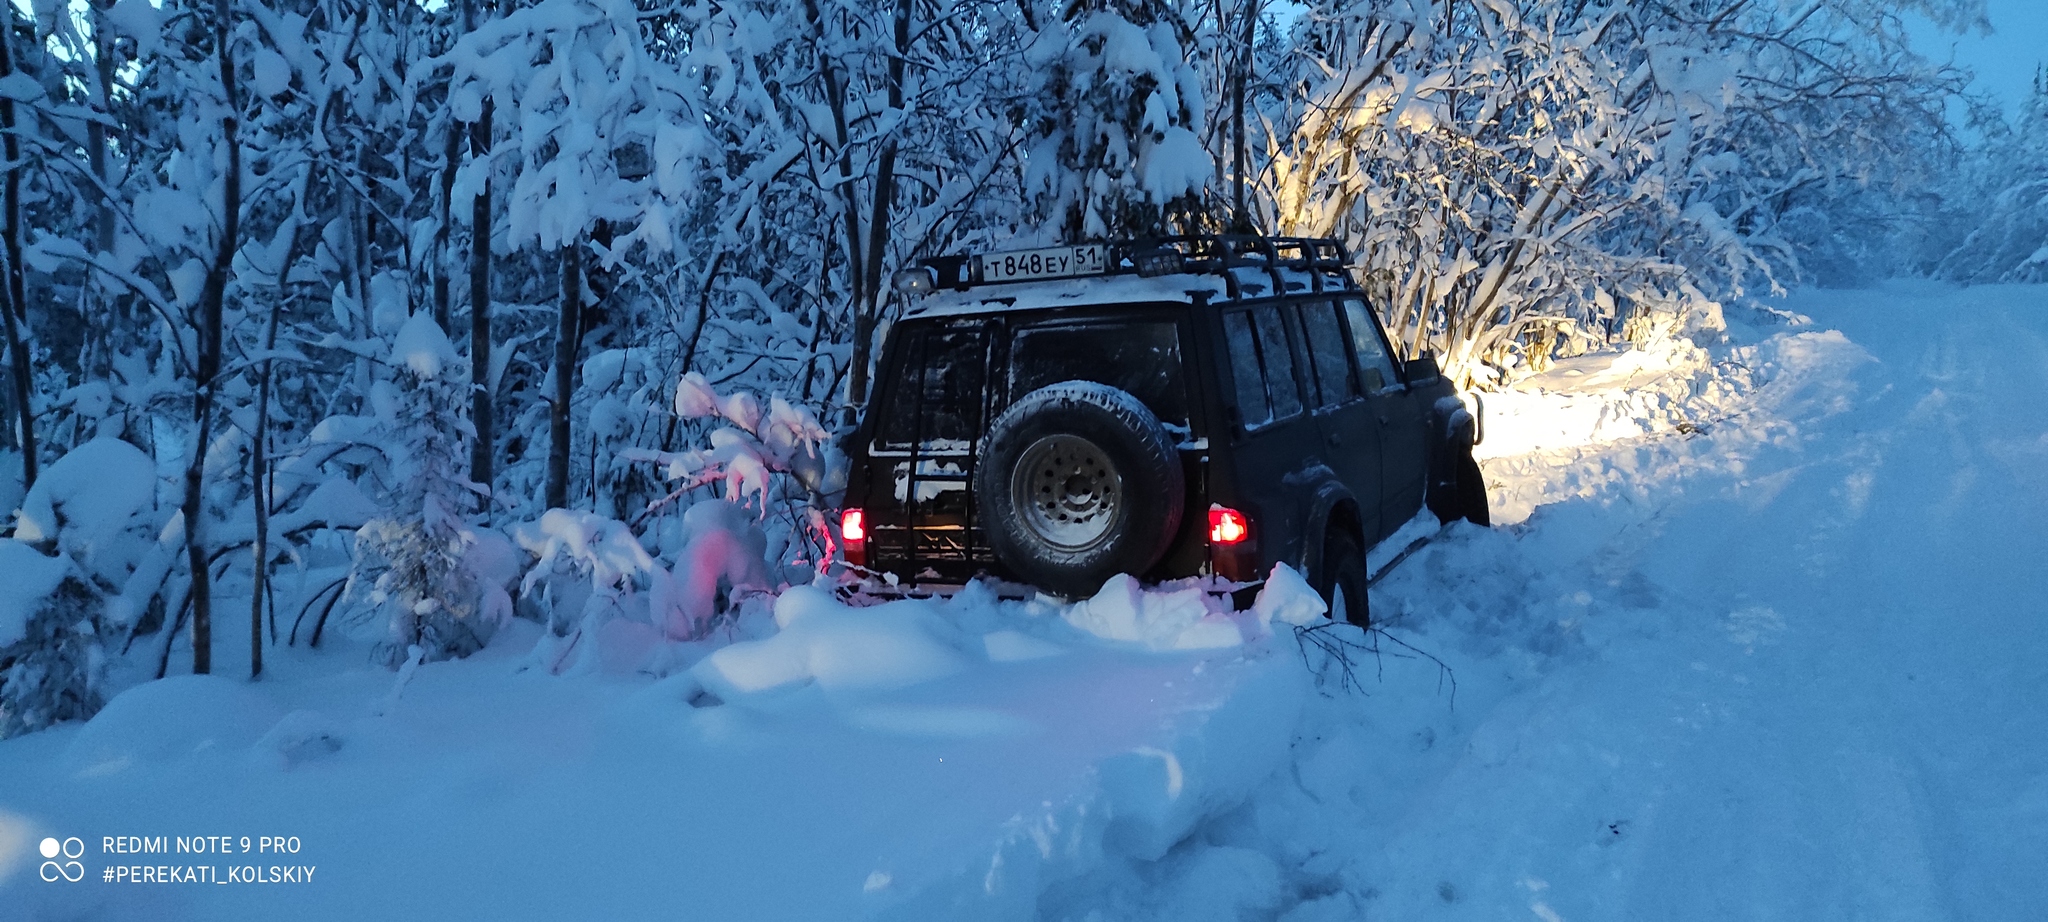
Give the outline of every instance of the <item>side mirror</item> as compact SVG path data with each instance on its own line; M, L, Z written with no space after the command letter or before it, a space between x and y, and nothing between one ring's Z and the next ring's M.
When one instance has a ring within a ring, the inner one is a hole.
M1409 361L1405 364L1406 378L1411 382L1417 382L1433 380L1441 376L1441 372L1434 353L1426 351L1416 358Z

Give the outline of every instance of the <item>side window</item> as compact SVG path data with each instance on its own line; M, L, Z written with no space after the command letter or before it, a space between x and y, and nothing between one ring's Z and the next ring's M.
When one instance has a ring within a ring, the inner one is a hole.
M1348 299L1342 302L1350 328L1351 340L1366 392L1376 392L1399 382L1394 363L1377 324L1364 302L1356 299Z
M1249 313L1241 310L1223 315L1224 330L1241 421L1246 428L1253 428L1269 422L1274 418L1266 395Z
M1345 348L1345 338L1338 320L1336 305L1328 300L1300 304L1300 319L1304 345L1307 350L1320 396L1320 406L1326 407L1344 403L1361 395L1357 376Z
M1134 395L1165 422L1184 424L1189 420L1177 325L1168 321L1108 322L1027 328L1016 332L1011 351L1009 390L1012 401L1040 387L1066 380L1088 380L1116 387Z
M1250 310L1234 311L1223 315L1224 327L1242 423L1248 430L1299 414L1303 407L1294 372L1294 361L1282 317L1277 307L1267 306Z
M914 442L930 447L966 449L981 433L987 346L986 332L978 326L970 328L940 329L915 332L903 343L903 378L893 385L878 435L885 446L907 447Z
M1294 356L1289 346L1280 311L1277 306L1266 306L1252 310L1261 362L1265 370L1265 382L1275 419L1285 419L1300 413L1303 407L1295 373Z

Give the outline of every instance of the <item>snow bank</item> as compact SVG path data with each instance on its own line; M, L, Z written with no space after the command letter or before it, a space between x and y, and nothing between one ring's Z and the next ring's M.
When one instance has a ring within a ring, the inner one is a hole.
M1284 563L1275 563L1250 610L1263 628L1269 628L1272 620L1299 627L1309 626L1325 619L1329 611L1328 605L1298 572Z
M1681 435L1739 414L1782 409L1776 402L1757 403L1765 388L1784 379L1796 385L1820 376L1844 373L1868 355L1836 331L1732 324L1730 340L1705 349L1686 339L1663 339L1642 348L1619 349L1559 360L1546 372L1518 378L1506 389L1480 394L1484 404L1484 440L1473 453L1482 460L1588 447L1677 431Z
M1484 441L1473 450L1486 476L1495 524L1525 521L1539 506L1610 493L1626 484L1644 485L1681 475L1682 467L1702 459L1651 449L1656 440L1731 433L1739 440L1770 440L1783 435L1783 419L1809 412L1827 412L1852 370L1870 358L1867 352L1835 331L1803 329L1804 317L1788 323L1757 328L1731 322L1729 340L1705 349L1685 339L1664 339L1645 348L1598 353L1562 360L1545 373L1523 377L1504 390L1482 393ZM1596 466L1574 465L1571 460L1598 457ZM1736 463L1737 453L1723 453L1718 462Z
M1473 452L1483 459L1610 442L1663 431L1726 410L1747 390L1746 382L1728 381L1726 370L1717 370L1708 352L1685 340L1665 340L1646 349L1620 349L1559 360L1546 372L1519 378L1508 389L1484 394L1484 440Z
M74 772L93 777L160 770L167 764L201 753L243 750L264 736L284 715L284 711L268 694L236 679L207 675L186 675L145 683L119 694L79 730L64 753L63 762Z
M303 762L333 754L343 746L343 735L337 724L319 712L307 709L300 709L287 714L252 745L256 752L274 756L280 769L289 769Z
M1071 671L1060 674L1085 694L1051 693L1043 710L1070 706L1064 720L1080 727L1125 711L1147 716L1151 721L1125 728L1115 739L1096 742L1091 764L1072 778L1067 795L1024 805L1003 824L1007 833L992 843L953 847L953 853L914 870L895 865L870 917L891 920L991 919L1004 920L1122 918L1091 902L1100 879L1136 873L1165 860L1211 824L1240 807L1251 793L1286 764L1297 718L1313 693L1292 651L1268 647L1217 658L1168 655L1180 665L1138 682L1081 679ZM1089 733L1026 735L1032 749L1020 749L1009 768L1052 776L1073 771ZM1225 903L1242 897L1241 880L1224 877L1209 889ZM1101 697L1118 690L1150 692L1154 696L1136 700Z
M40 475L22 502L15 536L18 540L35 543L63 538L66 545L83 551L87 558L116 544L130 523L131 517L151 499L155 488L154 464L144 452L121 439L102 435L72 449Z
M945 600L900 600L865 608L846 606L821 589L803 586L785 592L774 605L775 634L715 650L687 674L649 691L658 700L689 703L699 726L722 737L747 728L750 736L807 711L815 700L864 733L935 743L977 741L1009 753L986 779L994 788L1025 791L999 833L976 844L971 837L912 866L894 865L863 882L877 919L1033 918L1047 889L1094 872L1103 862L1155 861L1203 824L1233 808L1285 762L1297 715L1312 692L1290 631L1274 636L1271 625L1318 621L1325 607L1298 575L1282 566L1249 612L1236 613L1197 586L1145 591L1127 577L1112 578L1094 598L1061 608L1045 602L998 602L977 588Z
M1228 697L1208 708L1183 714L1171 725L1167 746L1139 746L1102 762L1097 769L1110 826L1105 831L1106 850L1112 854L1146 861L1158 859L1201 824L1232 809L1284 763L1300 710L1308 695L1307 677L1290 649L1276 647L1262 652L1272 659L1245 661Z
M1059 655L1079 644L1106 641L1153 651L1202 651L1237 647L1269 637L1274 619L1293 626L1322 620L1328 607L1300 575L1284 564L1277 564L1249 612L1232 612L1228 597L1196 585L1144 589L1136 579L1122 574L1109 578L1095 596L1057 610L1063 632L1049 623L1015 622L1015 615L962 617L961 607L999 607L983 592L954 600L904 599L864 608L844 605L824 589L805 586L787 590L774 602L773 617L778 629L771 637L724 646L706 657L693 671L704 688L723 699L814 683L826 691L897 688L933 681L966 670L971 663L1014 662ZM965 625L980 620L982 631Z
M21 541L0 539L0 574L5 574L7 585L0 593L0 649L18 642L26 635L28 623L41 608L45 599L56 590L69 570L67 558L47 556Z
M1075 604L1062 613L1063 620L1082 631L1104 639L1137 643L1154 650L1217 648L1238 645L1243 638L1236 622L1231 619L1227 600L1205 593L1201 587L1147 592L1134 577L1120 574L1108 580L1095 596Z
M864 609L844 607L823 589L796 586L782 594L774 604L774 617L781 630L769 638L722 647L693 670L706 689L726 699L814 682L827 691L889 689L924 683L962 671L968 665L964 639L929 600L904 600Z
M306 888L19 889L33 878L0 878L0 902L26 893L31 917L244 918L283 914L308 921L402 914L502 918L1027 919L1105 869L1158 862L1237 807L1287 762L1295 724L1313 689L1289 625L1321 611L1297 574L1279 570L1253 610L1228 614L1196 587L1143 591L1120 579L1079 605L1000 600L979 585L946 599L846 605L822 588L797 586L761 607L749 602L715 641L665 642L652 627L615 618L594 642L665 646L685 668L649 681L647 655L603 656L602 668L559 676L528 668L518 648L547 629L518 620L509 640L468 659L418 665L398 696L389 672L361 666L361 650L274 649L261 685L204 675L147 683L122 693L88 723L0 744L0 775L26 779L0 794L0 805L37 828L159 836L215 828L301 835L322 874ZM562 519L524 537L620 575L641 564L591 523ZM421 855L461 855L465 884L417 870ZM531 872L536 841L552 842L548 875ZM407 848L363 847L402 830ZM683 875L687 890L647 885Z

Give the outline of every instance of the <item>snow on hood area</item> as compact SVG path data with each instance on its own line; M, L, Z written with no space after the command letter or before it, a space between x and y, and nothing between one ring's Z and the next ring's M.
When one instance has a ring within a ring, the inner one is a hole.
M850 605L811 585L754 600L725 635L679 647L670 670L649 670L652 630L616 620L596 639L595 667L556 676L530 666L543 626L514 619L476 656L389 671L366 664L363 646L281 647L263 681L187 675L131 686L90 720L0 742L0 920L123 919L1283 920L2022 919L2048 906L2048 607L2040 599L2048 541L2048 289L1893 287L1798 294L1773 310L1729 310L1727 337L1575 358L1484 398L1483 467L1497 526L1414 524L1371 555L1380 568L1409 535L1437 535L1373 588L1374 632L1332 624L1300 575L1280 568L1245 612L1197 586L1144 587L1122 576L1079 603L1003 600L977 584L951 598ZM267 884L108 882L113 866L141 868L309 868L304 879ZM44 838L80 838L86 880L45 882ZM66 514L126 497L65 495L58 477L39 507ZM223 837L225 853L179 854L179 837ZM115 854L160 836L167 853Z

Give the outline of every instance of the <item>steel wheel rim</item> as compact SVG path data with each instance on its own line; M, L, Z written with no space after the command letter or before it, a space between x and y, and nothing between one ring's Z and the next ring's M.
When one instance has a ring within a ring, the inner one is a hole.
M1064 552L1084 551L1104 543L1111 534L1124 506L1121 475L1101 447L1086 439L1068 434L1042 437L1023 452L1012 478L1013 502L1024 525L1039 541Z

